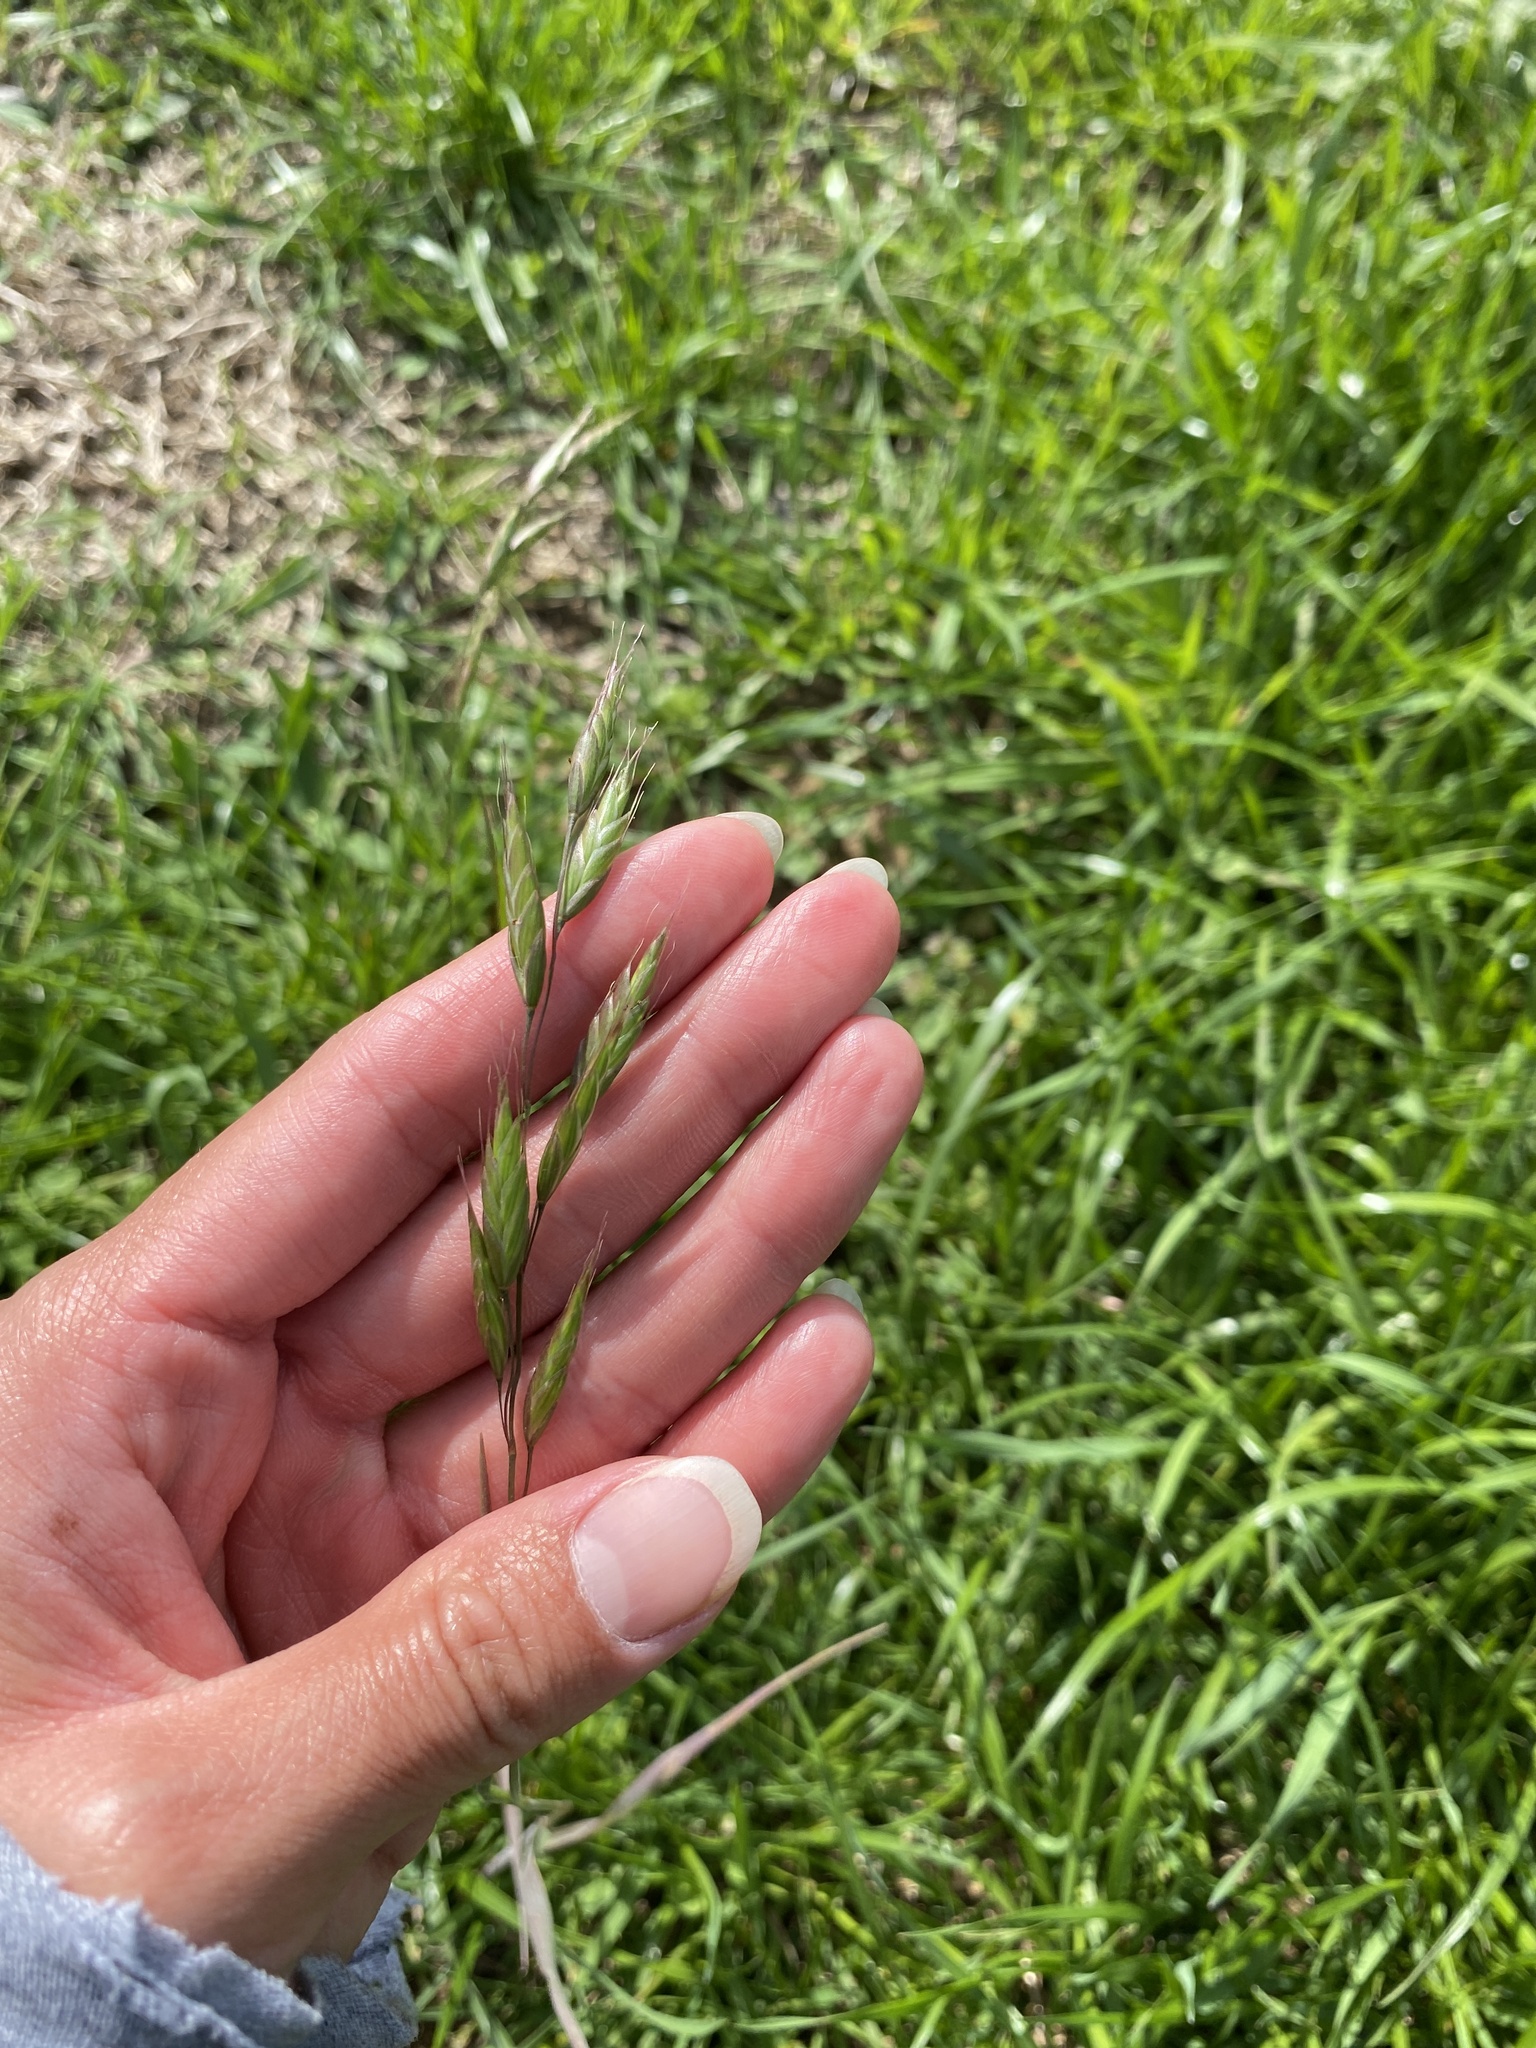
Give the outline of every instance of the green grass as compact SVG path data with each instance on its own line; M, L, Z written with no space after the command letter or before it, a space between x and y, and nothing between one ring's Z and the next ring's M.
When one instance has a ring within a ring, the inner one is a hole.
M784 820L792 881L845 851L890 861L908 937L888 994L931 1059L920 1125L840 1259L873 1308L881 1371L839 1449L704 1643L528 1764L531 1796L594 1812L657 1749L824 1639L882 1619L889 1637L768 1708L676 1787L549 1871L569 1975L601 2041L1149 2044L1536 2043L1536 1506L1536 1153L1536 519L1536 38L1524 8L1472 4L851 5L143 0L19 35L12 68L52 119L74 108L132 165L160 127L208 148L212 198L243 211L302 287L313 354L349 374L369 332L396 337L395 374L492 394L504 423L594 405L616 546L581 574L535 583L510 559L491 586L538 636L489 631L461 714L445 692L474 624L439 565L465 507L425 465L359 473L348 489L372 594L337 587L307 683L263 697L219 680L251 593L197 615L144 565L59 602L13 591L5 653L0 1253L11 1281L96 1230L351 1013L483 931L494 902L480 803L505 746L531 775L567 743L578 698L571 651L622 612L648 626L642 683L657 733L648 822L746 802ZM420 1866L411 1959L434 2044L552 2039L540 1991L518 1977L506 1895L479 1875L498 1817L478 1794L452 1809ZM111 658L130 629L150 650L131 694Z

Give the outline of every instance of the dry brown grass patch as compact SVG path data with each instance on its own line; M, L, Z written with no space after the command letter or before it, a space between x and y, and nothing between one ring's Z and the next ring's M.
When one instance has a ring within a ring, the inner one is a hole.
M299 296L280 267L263 263L257 234L206 226L208 166L190 147L164 145L128 171L105 156L90 131L65 124L35 135L0 126L0 316L11 335L0 347L0 549L54 597L68 586L170 565L188 598L255 589L283 562L319 551L321 575L294 596L264 609L220 654L219 669L248 676L303 660L331 583L343 583L354 612L385 596L379 573L347 527L346 480L372 468L408 466L452 534L430 571L429 601L472 605L502 508L563 421L532 409L509 423L499 394L446 408L442 378L399 379L387 341L362 339L362 383L351 389L302 341ZM529 608L546 589L569 599L600 584L613 541L606 498L590 477L573 473L553 482L539 509L561 515L518 562L511 584ZM527 617L515 604L491 635L526 645ZM133 669L143 649L125 642L123 665Z

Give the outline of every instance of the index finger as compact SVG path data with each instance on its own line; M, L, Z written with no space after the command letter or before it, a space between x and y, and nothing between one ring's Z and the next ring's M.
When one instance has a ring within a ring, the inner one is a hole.
M331 1286L379 1243L483 1140L503 1072L516 1067L525 1014L501 934L379 1005L331 1038L293 1076L217 1138L117 1228L139 1242L116 1247L129 1281L118 1297L129 1310L236 1332L256 1330ZM658 1003L693 979L764 907L772 884L773 858L761 832L746 818L725 816L671 828L621 857L597 901L564 929L532 1078L533 1095L547 1091L569 1067L582 1031L615 977L664 925L669 935L653 1000Z

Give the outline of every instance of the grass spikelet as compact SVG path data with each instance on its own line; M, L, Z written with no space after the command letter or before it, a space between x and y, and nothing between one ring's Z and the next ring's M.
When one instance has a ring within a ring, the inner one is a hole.
M525 1127L522 1118L514 1112L510 1099L504 1094L483 1161L482 1201L483 1225L499 1286L504 1290L514 1286L526 1266L530 1243L530 1203L526 1156Z
M609 1048L620 1028L628 999L629 975L627 969L610 988L587 1030L579 1047L570 1077L570 1087L576 1088L590 1069L600 1066L607 1057Z
M567 791L569 816L580 821L595 804L613 764L618 727L633 644L628 652L616 652L590 716L574 750L569 769Z
M665 927L649 945L629 973L624 1010L607 1052L611 1070L604 1082L605 1089L622 1069L638 1041L648 1017L650 996L654 988L667 937Z
M586 1301L596 1268L597 1254L594 1249L587 1260L552 1331L541 1358L528 1381L523 1410L523 1430L526 1449L525 1492L531 1485L533 1451L552 1419L567 1378L580 1335Z
M537 1184L538 1200L541 1206L547 1203L569 1171L599 1096L598 1073L590 1067L576 1087L567 1094L539 1163Z
M528 1013L532 1015L537 1009L546 979L546 942L544 913L531 845L516 799L509 785L504 803L502 861L509 949L514 975Z
M634 817L633 760L627 756L610 777L595 805L580 827L556 907L556 927L561 928L595 899L623 843Z
M572 1071L569 1089L539 1164L537 1182L539 1203L547 1203L571 1167L596 1106L620 1073L643 1028L647 1013L647 999L654 983L666 935L664 930L649 946L634 969L627 969L614 982L584 1037Z
M478 1330L494 1377L499 1387L506 1373L511 1350L511 1335L507 1315L506 1292L498 1270L498 1262L486 1233L471 1206L468 1211L474 1308Z

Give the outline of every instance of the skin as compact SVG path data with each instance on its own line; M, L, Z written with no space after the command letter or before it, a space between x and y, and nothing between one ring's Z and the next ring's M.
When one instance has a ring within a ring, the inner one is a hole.
M846 1303L818 1297L791 1308L729 1379L719 1377L839 1242L867 1200L918 1099L921 1062L898 1025L855 1014L888 973L899 935L891 898L863 874L830 872L758 920L773 884L769 852L751 826L725 818L674 828L623 857L599 900L568 927L532 1090L555 1086L609 981L664 924L670 932L650 1029L603 1105L540 1234L528 1280L532 1330L548 1325L594 1240L610 1259L638 1241L742 1132L751 1132L724 1170L594 1291L578 1356L526 1500L479 1516L477 1438L499 1448L494 1390L474 1328L460 1163L487 1127L497 1072L518 1056L524 1015L499 936L357 1020L103 1238L43 1272L0 1309L0 1820L41 1864L83 1894L137 1898L162 1922L286 1976L303 1953L351 1951L446 1798L598 1707L700 1630L717 1606L642 1644L614 1638L585 1604L569 1545L583 1514L649 1458L702 1453L730 1460L770 1516L806 1481L865 1389L873 1354L864 1320Z

